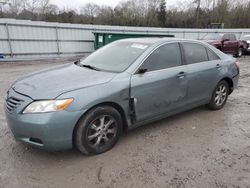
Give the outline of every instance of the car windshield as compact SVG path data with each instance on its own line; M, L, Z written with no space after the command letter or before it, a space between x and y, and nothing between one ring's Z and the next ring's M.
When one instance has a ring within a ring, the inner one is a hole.
M80 66L91 68L96 70L114 72L122 72L128 68L148 47L150 45L146 43L137 42L119 41L117 41L103 47L90 55L87 58L80 61Z
M214 33L212 34L207 34L206 37L205 35L203 39L206 40L221 40L223 36L223 34Z
M245 36L244 39L245 40L249 41L250 40L250 36Z

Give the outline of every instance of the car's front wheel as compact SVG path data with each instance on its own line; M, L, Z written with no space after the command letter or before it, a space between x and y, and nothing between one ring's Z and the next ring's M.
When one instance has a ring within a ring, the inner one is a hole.
M227 82L223 80L219 82L216 87L212 95L212 97L209 104L208 103L208 108L212 110L218 110L222 108L225 104L227 100L229 93L229 86Z
M82 118L81 118L76 127L74 134L74 143L76 147L81 153L86 154L99 154L107 151L111 149L117 142L121 134L122 130L122 119L120 114L117 110L112 107L108 106L100 106L95 108L90 111Z

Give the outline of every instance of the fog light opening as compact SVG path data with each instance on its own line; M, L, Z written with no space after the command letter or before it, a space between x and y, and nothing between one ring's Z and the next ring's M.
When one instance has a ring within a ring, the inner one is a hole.
M43 145L42 139L41 141L40 139L31 137L29 140L31 142L33 142L37 144Z

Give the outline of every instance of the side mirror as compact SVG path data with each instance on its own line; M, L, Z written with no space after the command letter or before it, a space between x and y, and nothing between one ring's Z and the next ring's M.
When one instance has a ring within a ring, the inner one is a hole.
M138 70L138 74L143 74L148 71L146 70L148 69L142 68L141 68Z
M79 65L79 64L81 60L82 59L79 59L75 61L74 64Z

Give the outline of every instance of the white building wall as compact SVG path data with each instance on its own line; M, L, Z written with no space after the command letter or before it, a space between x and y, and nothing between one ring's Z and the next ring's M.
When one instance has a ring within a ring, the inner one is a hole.
M114 26L92 25L70 24L45 22L24 20L8 19L0 19L0 55L4 55L4 59L21 58L37 58L56 57L64 55L80 55L94 51L94 36L92 32L96 31L103 32L129 33L152 34L172 34L179 38L198 39L203 37L208 33L218 32L223 33L235 33L239 39L244 35L250 35L250 29L201 29L169 28L138 27Z

